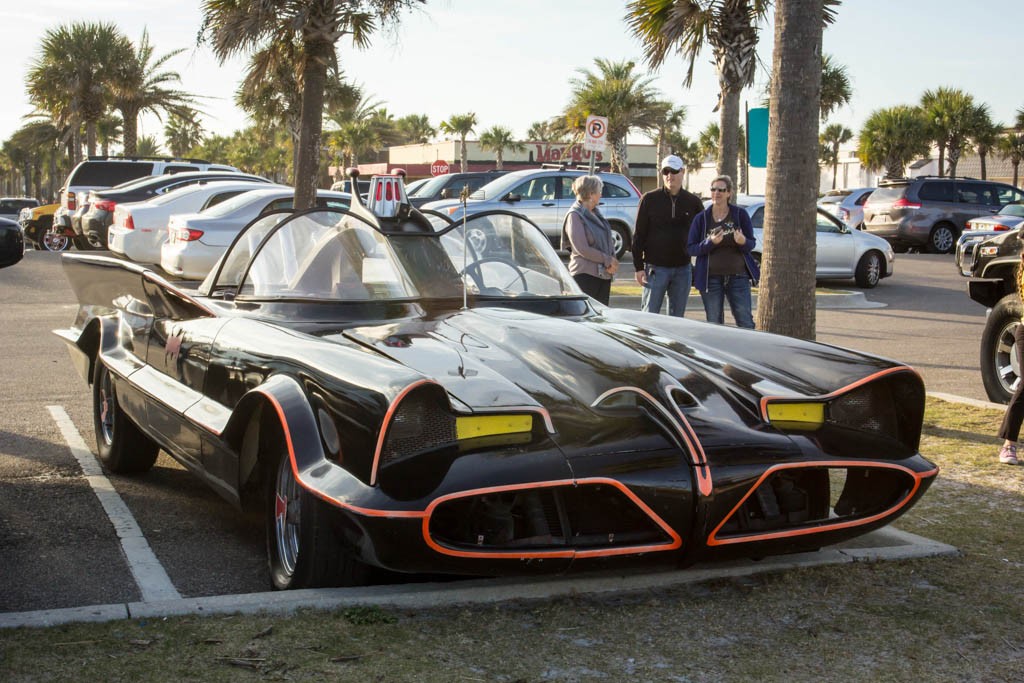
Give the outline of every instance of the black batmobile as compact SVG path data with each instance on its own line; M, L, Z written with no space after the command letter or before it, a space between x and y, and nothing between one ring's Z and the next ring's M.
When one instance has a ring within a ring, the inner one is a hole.
M541 230L521 216L505 212L481 213L462 224L409 207L399 178L375 177L367 206L265 215L243 230L205 281L192 289L136 264L90 254L62 256L80 305L74 326L60 331L82 376L92 385L99 459L113 473L145 473L162 448L233 503L263 506L271 581L278 589L359 583L373 566L400 572L492 575L759 556L817 549L886 525L911 507L937 475L937 468L918 452L925 398L921 376L905 365L850 350L747 330L602 306L581 293ZM487 233L485 252L463 237L472 229Z

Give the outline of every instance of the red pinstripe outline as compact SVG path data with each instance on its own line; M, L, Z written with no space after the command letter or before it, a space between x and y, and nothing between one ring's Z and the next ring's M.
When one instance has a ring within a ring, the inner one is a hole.
M937 467L932 470L918 473L904 466L888 463L866 463L862 461L817 461L813 462L780 464L771 467L763 473L736 505L715 528L709 536L707 542L708 547L806 535L865 525L890 516L903 507L912 499L919 488L923 479L935 476L939 471ZM774 472L787 469L806 469L823 467L827 468L894 469L904 472L913 478L914 484L910 492L898 503L885 511L860 519L845 521L827 522L811 527L771 532L749 534L721 539L717 538L717 534L762 483Z
M762 418L766 423L771 424L766 410L769 403L778 402L801 402L828 401L881 377L897 373L909 372L920 378L920 373L908 366L897 366L876 372L828 394L815 396L765 396L760 399L760 407Z
M673 550L682 546L682 540L679 534L626 486L620 482L612 479L597 477L598 478L570 479L490 487L464 491L443 496L436 499L429 504L422 522L422 532L426 544L438 553L457 557L486 559L499 558L529 559L550 558L578 558L603 557ZM597 484L610 485L621 491L666 533L672 541L666 543L662 543L604 549L582 550L565 549L560 550L522 552L512 551L463 551L441 545L432 539L429 532L430 517L437 506L449 500L492 493L528 489Z

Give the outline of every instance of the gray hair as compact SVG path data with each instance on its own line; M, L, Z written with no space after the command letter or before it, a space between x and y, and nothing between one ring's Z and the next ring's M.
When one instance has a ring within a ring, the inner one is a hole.
M712 179L711 183L712 185L717 181L722 181L726 186L726 187L731 194L733 190L733 182L730 176L726 175L719 175Z
M603 189L603 182L601 178L595 175L584 175L576 178L572 184L572 190L576 197L581 200L595 193L600 195Z

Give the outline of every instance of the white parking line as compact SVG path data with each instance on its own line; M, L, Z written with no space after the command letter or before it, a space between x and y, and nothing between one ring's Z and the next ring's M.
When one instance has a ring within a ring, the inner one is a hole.
M142 602L180 599L181 597L153 552L133 516L106 476L64 409L59 406L47 406L48 410L55 421L71 451L111 522L121 542L122 550L140 591Z

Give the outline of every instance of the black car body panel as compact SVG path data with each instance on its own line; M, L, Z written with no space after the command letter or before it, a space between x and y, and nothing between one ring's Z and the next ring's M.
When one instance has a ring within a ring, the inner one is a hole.
M459 226L428 219L403 203L396 218L376 216L357 204L348 214L324 209L297 213L249 242L243 230L218 269L196 290L183 289L141 266L96 255L64 255L65 269L81 305L73 327L59 331L87 382L109 370L119 407L140 430L232 502L243 503L266 468L265 432L280 430L285 470L329 515L340 545L357 561L398 571L489 575L564 571L569 568L766 555L819 548L885 525L911 507L938 472L918 451L925 398L919 374L899 363L826 345L670 317L602 307L580 294L538 227L506 212L473 216L495 228L494 255L469 254ZM391 254L398 279L368 274L370 257L359 259L364 279L357 295L313 295L297 284L322 265L334 268L335 293L343 282L335 256L318 264L316 249L294 255L300 266L280 293L261 281L261 259L277 258L279 244L333 244L356 225L366 255ZM292 499L278 493L276 519L290 519ZM306 228L326 239L288 239ZM844 493L831 501L830 478Z

